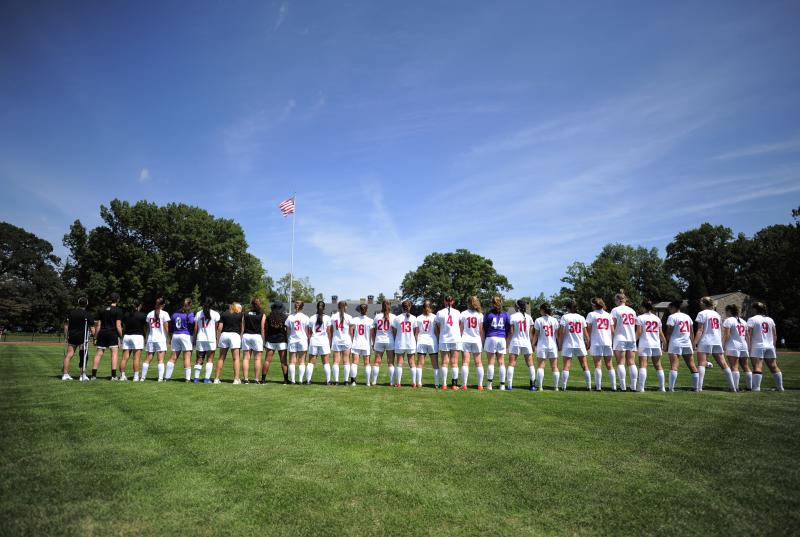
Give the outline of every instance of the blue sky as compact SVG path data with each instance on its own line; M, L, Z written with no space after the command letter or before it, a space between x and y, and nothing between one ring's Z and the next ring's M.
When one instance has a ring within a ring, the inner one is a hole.
M663 248L676 233L707 221L750 234L769 224L790 222L790 210L800 204L800 7L797 2L445 2L439 1L33 2L5 1L0 18L0 183L2 218L51 240L62 255L61 238L76 217L89 227L99 224L99 205L114 198L189 203L241 222L252 250L274 277L289 270L290 220L281 217L275 205L295 191L298 195L296 274L308 276L320 292L354 298L397 289L404 274L431 252L466 248L491 258L514 285L513 296L557 291L566 266L575 260L591 261L607 241Z

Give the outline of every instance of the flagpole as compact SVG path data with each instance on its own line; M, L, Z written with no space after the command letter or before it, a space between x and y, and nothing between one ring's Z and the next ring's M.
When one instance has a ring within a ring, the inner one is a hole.
M296 206L296 194L293 194L292 198L294 202L294 209L292 213L292 232L291 253L290 276L289 297L288 310L288 314L292 314L292 305L293 283L293 264L294 256L295 234Z

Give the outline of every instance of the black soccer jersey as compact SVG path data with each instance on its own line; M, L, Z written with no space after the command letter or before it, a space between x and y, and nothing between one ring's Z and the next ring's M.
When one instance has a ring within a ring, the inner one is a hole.
M245 334L261 334L261 321L263 317L263 313L259 311L248 311L244 316Z
M83 338L85 332L90 330L94 323L94 317L91 313L84 309L73 309L68 314L66 320L68 327L68 334L70 339L74 339Z
M238 333L241 331L242 317L242 313L233 313L229 311L224 311L220 316L222 324L222 332L233 332Z
M144 335L144 331L146 322L146 314L141 311L130 311L124 318L123 322L125 335Z
M120 320L121 321L123 317L123 310L115 306L107 306L97 315L101 323L100 328L101 331L116 331L116 321Z
M285 323L287 317L281 313L272 323L269 317L267 318L266 325L266 341L274 344L287 342L287 329L284 323Z

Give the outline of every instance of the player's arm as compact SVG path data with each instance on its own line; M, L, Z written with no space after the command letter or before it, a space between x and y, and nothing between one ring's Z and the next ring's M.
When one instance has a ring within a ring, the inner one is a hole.
M776 326L773 323L772 329L773 327L773 344L776 349L778 348L778 338Z
M583 332L584 342L587 349L589 349L590 345L590 339L589 324L587 323L585 324L584 325Z
M123 336L122 322L120 318L115 321L115 325L118 336L121 339Z
M332 345L332 337L333 329L331 325L330 324L327 328L326 333L328 338L329 344L330 345ZM350 330L351 334L351 339L352 337L352 325Z
M640 338L642 333L642 328L638 321L637 319L637 321L635 331L635 335L637 342Z
M534 325L532 328L532 335L531 342L532 348L535 348L537 344L539 335L539 332L534 323ZM508 337L507 339L507 345L511 344L510 343L510 339Z
M659 333L662 349L662 350L666 350L667 348L667 342L663 329L663 327L659 327Z
M699 340L704 332L704 325L699 323L698 322L698 326L697 330L694 335L693 342L693 346L697 347Z
M729 328L723 324L722 331L722 344L723 350L725 349L728 339L729 341L730 335L730 328Z
M265 328L266 326L266 315L262 313L260 325L260 332L262 339L262 340L266 340Z
M560 351L563 347L563 342L565 334L566 329L565 331L566 326L561 324L559 324L559 326L557 334L557 347Z

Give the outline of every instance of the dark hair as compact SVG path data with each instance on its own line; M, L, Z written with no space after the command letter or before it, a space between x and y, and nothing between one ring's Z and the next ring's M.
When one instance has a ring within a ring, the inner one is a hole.
M734 303L726 305L725 307L725 311L729 313L729 314L737 319L737 322L740 321L740 314L738 305Z
M577 303L575 299L571 298L566 300L565 306L570 313L576 313L577 309Z
M268 319L270 326L274 329L280 329L283 327L286 320L286 316L283 312L283 303L273 303L271 309Z
M340 329L343 330L344 328L344 315L346 314L347 302L342 300L343 301L339 301L337 305L339 314L339 319Z
M207 296L204 300L202 310L205 318L209 320L211 308L214 302L212 298Z
M596 309L606 309L606 305L602 297L596 297L591 300L592 306Z
M425 299L423 303L423 313L428 314L432 313L432 301L428 299Z
M251 305L252 311L254 311L258 313L262 313L262 306L261 299L257 297L253 297L251 300Z
M409 316L411 308L412 305L410 300L406 299L401 303L402 309L406 317L407 320Z
M133 300L133 306L134 310L137 310L141 308L142 304L142 300L137 298L136 298L134 299Z
M715 303L713 299L708 296L700 298L700 302L701 306L707 309L712 309L715 307Z
M753 310L755 310L757 314L762 314L762 315L767 313L767 307L765 303L761 302L756 302L751 305Z
M324 313L325 302L321 300L316 303L316 318L315 327L318 329L322 325Z
M683 301L681 300L675 300L671 302L670 301L669 307L677 312L681 311L683 305Z
M192 307L192 299L188 297L184 299L182 308L184 312L190 312Z
M154 308L159 310L163 308L165 304L165 299L162 297L157 297L155 301Z
M301 311L302 311L303 308L305 304L303 300L295 300L294 303L295 309ZM299 308L298 306L299 303Z
M358 310L362 315L366 315L368 311L368 305L365 303L359 304L358 309Z
M450 313L451 307L454 301L453 297L449 295L444 298L444 303L447 307L448 312L448 316Z
M654 308L651 300L645 298L644 300L643 298L642 305L643 309L647 312L652 312Z
M517 310L518 311L524 314L527 313L527 303L524 299L520 299L518 300L517 300L515 305Z
M477 296L472 296L468 297L467 302L468 309L473 309L474 311L481 312L482 310L480 301Z
M77 301L77 305L80 307L84 308L88 306L88 299L85 297L80 297Z
M118 303L120 299L120 295L116 292L112 292L109 296L109 302L113 304Z
M544 302L539 305L539 309L541 313L542 312L546 315L551 315L552 313L552 309L551 305L547 302Z
M382 304L382 314L384 315L384 319L388 320L389 316L391 313L391 301L387 300L384 300Z

